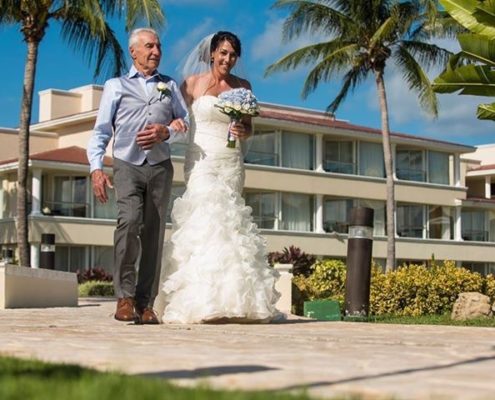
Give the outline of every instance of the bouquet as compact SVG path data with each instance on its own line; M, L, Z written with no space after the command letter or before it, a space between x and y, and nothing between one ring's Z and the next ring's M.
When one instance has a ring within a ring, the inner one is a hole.
M227 147L231 148L235 148L236 145L235 138L231 133L231 128L234 123L241 120L243 116L255 116L259 115L259 108L257 100L253 93L249 90L244 88L236 88L221 93L218 97L219 101L215 106L219 108L221 112L229 116L231 121L229 125L227 140Z

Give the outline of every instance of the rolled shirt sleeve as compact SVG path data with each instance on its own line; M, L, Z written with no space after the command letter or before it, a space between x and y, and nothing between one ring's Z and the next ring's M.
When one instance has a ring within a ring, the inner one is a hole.
M171 100L174 119L180 118L183 119L189 130L190 123L188 110L185 101L179 88L177 84L174 80L170 80L170 88L172 92ZM167 126L170 135L168 139L163 142L170 144L175 142L179 142L184 141L187 136L187 132L185 133L177 132L169 126Z
M112 137L113 133L113 119L117 107L119 96L119 86L120 84L118 79L110 79L105 84L101 100L93 133L89 141L87 149L87 155L90 165L90 173L98 169L102 169L103 165L103 160L108 144Z

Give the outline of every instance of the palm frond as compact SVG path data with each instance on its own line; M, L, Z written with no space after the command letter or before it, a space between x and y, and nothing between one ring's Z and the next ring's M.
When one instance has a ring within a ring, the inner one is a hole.
M343 30L346 25L353 22L348 16L337 10L327 5L308 0L282 0L275 3L274 6L280 8L284 7L292 10L290 15L283 24L283 40L288 41L299 36L304 32L313 33L324 32L330 36Z
M0 0L0 24L13 24L20 21L22 17L21 13L20 0Z
M478 106L477 113L477 118L483 120L491 120L495 121L495 103L490 103L492 104L481 104Z
M321 81L328 81L332 78L334 74L339 73L345 69L347 69L353 58L353 56L359 49L356 44L349 44L341 47L329 54L310 71L305 81L302 92L302 97L306 98L311 92L315 90L318 85Z
M104 77L120 75L125 67L125 57L122 49L112 30L106 22L102 9L94 6L97 1L85 2L85 6L78 9L72 7L62 21L62 37L77 51L81 51L90 63L95 60L95 78L101 75Z
M369 70L360 66L359 67L355 67L350 70L345 74L342 85L339 92L332 102L329 105L326 110L328 112L334 114L341 104L345 99L350 91L352 92L359 83L363 82L366 78L369 72Z
M401 48L405 49L420 63L423 68L428 69L439 66L443 69L447 64L452 53L451 52L434 44L425 42L408 40L402 40L400 46Z
M307 65L311 63L316 62L327 55L332 53L337 49L342 46L341 42L337 40L338 41L333 41L314 44L303 47L283 57L268 67L265 72L265 77L275 72L281 71L285 71L296 68L302 65Z
M405 80L408 85L409 89L415 90L418 94L419 101L422 108L429 112L434 116L438 116L438 100L427 75L423 69L410 52L405 47L399 46L394 56L396 62L400 69Z

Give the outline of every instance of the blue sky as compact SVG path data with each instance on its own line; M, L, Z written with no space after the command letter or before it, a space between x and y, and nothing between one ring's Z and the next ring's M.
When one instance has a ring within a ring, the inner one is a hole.
M161 35L163 54L160 71L180 79L176 67L191 48L202 38L208 34L220 30L229 30L238 34L243 44L243 53L239 73L251 81L255 93L261 101L314 109L323 111L338 91L339 80L321 84L317 91L304 100L299 96L307 70L303 69L286 73L279 73L267 78L263 77L265 68L280 57L301 46L318 41L318 37L302 37L295 42L286 44L281 42L281 28L286 12L271 9L272 0L162 0L167 16L167 24ZM434 121L418 107L415 94L411 94L392 65L386 70L386 86L391 117L390 124L393 131L472 145L494 143L494 122L480 121L475 118L476 105L491 100L472 96L440 95L440 117ZM93 79L93 66L87 63L81 54L68 45L60 36L59 26L53 21L40 47L35 88L35 100L33 110L33 123L38 121L38 92L50 88L69 89L93 83L103 83ZM0 48L2 71L0 78L0 127L14 127L18 125L20 104L26 49L18 26L7 27L0 27ZM369 81L350 95L337 112L337 118L373 128L380 128L380 117L374 81ZM117 33L123 48L127 48L127 36L120 22L111 25ZM457 46L455 40L440 43L451 50L456 50ZM431 76L437 76L436 72L432 71Z

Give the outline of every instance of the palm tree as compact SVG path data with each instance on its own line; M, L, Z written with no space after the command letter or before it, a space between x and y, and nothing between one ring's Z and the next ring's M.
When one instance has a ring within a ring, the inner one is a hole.
M424 69L431 67L437 63L446 63L449 52L433 44L427 42L434 30L430 28L435 20L432 10L436 2L432 0L415 1L385 0L278 0L273 6L277 8L289 8L292 14L285 20L283 33L285 40L290 40L304 33L323 35L328 38L324 41L301 48L285 56L267 68L266 74L293 69L303 65L310 65L311 69L304 83L302 94L304 98L320 84L338 76L342 78L342 85L338 94L328 107L327 111L334 113L349 93L359 84L364 82L369 75L374 75L380 106L387 193L386 210L388 240L386 270L392 270L395 265L395 217L394 174L390 139L389 116L384 77L387 62L394 61L409 87L417 92L420 104L434 115L437 115L437 100Z
M126 29L128 30L141 20L151 26L161 26L164 21L164 16L158 0L10 0L0 0L0 24L19 24L24 40L27 45L27 56L25 66L19 130L19 159L17 193L17 238L19 253L19 265L29 266L27 210L27 190L29 143L29 128L31 120L33 92L39 46L51 21L55 21L61 24L63 38L76 49L82 50L89 60L95 60L95 76L99 76L105 68L112 75L119 75L125 66L124 54L112 30L107 22L107 18L114 16L121 17L124 13L126 17Z
M433 87L437 93L449 93L458 92L462 95L495 96L495 1L463 0L440 0L446 11L461 25L470 33L462 33L457 36L462 51L452 56L445 71L434 80ZM495 120L495 103L489 104L479 104L476 116L481 119Z

